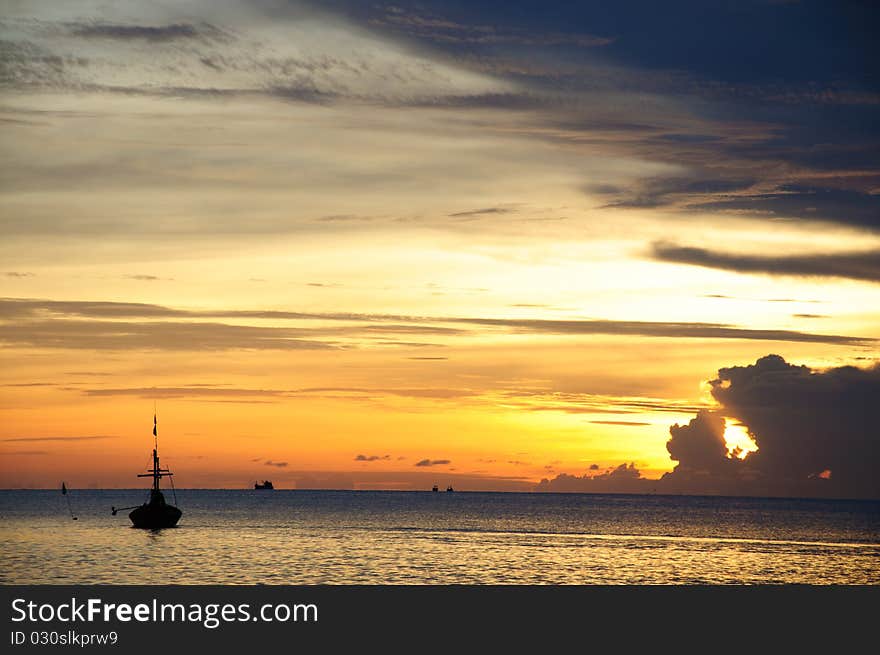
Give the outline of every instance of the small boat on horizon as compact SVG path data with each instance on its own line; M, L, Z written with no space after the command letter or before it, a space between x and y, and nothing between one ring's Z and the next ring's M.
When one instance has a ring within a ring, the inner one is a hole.
M439 492L439 487L436 485L435 484L432 488L432 492Z
M275 490L272 482L268 480L264 480L262 483L256 482L254 484L254 490Z
M447 487L446 491L447 493L451 493L455 491L451 485Z
M139 506L120 508L112 507L112 514L116 515L118 511L133 509L129 516L134 528L149 529L174 528L182 515L182 511L175 506L166 502L164 495L161 491L159 482L162 477L169 477L173 476L169 469L161 469L157 452L157 422L156 417L154 413L154 426L153 430L154 442L154 448L152 452L152 467L144 474L140 474L136 477L152 477L153 483L148 501Z

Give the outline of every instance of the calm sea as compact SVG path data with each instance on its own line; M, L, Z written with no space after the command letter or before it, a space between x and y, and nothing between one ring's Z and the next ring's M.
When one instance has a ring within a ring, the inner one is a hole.
M745 583L880 584L880 502L622 495L336 491L177 490L177 500L184 514L178 528L153 532L132 529L126 512L111 517L110 507L132 505L145 500L144 490L72 491L69 496L78 521L70 519L65 498L58 491L0 491L0 584L116 583L229 584L421 584L425 583L642 584Z

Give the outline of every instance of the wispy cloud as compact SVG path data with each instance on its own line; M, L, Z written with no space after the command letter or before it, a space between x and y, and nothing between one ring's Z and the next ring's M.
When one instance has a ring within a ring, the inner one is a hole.
M503 91L510 85L402 48L362 30L351 30L346 20L325 10L319 20L302 21L301 14L315 12L299 3L269 10L258 3L227 3L217 11L195 6L183 11L173 6L155 8L111 22L92 12L94 18L67 22L57 19L54 12L39 7L10 13L0 30L4 40L4 74L0 82L6 87L165 97L216 99L259 97L320 105L337 102L405 102L407 98L428 98L458 93ZM89 14L89 8L80 7L76 14Z
M263 398L294 399L299 397L310 398L321 396L344 397L368 399L384 396L393 396L405 398L442 400L447 399L459 399L476 396L478 392L468 389L440 388L425 387L421 388L367 387L310 387L290 389L238 388L208 385L193 385L189 386L165 387L95 388L90 389L68 388L88 396L99 397L131 396L150 399L163 398Z
M389 460L391 459L390 455L381 455L383 456L375 455L368 455L358 454L354 459L354 461L365 462L369 462Z
M724 294L705 294L700 297L715 299L749 301L775 303L801 303L820 304L825 302L817 299L795 298L769 298L733 296Z
M448 215L451 217L467 217L483 215L500 214L506 214L514 212L515 210L511 208L501 207L491 207L487 208L456 212Z
M146 274L134 274L130 275L125 275L124 278L140 281L157 281L171 278L162 278L158 276L154 275Z
M807 178L798 183L781 184L772 191L754 194L742 194L729 197L723 197L695 203L689 209L703 212L710 211L794 218L799 220L839 223L875 230L880 229L880 195L872 191L855 188L832 188L816 185Z
M422 459L414 464L415 467L427 467L448 465L451 464L451 460L445 459L438 459L434 460L430 459Z
M740 22L742 15L723 5L707 9L708 37L694 35L683 9L673 10L662 28L650 19L652 12L581 5L548 12L535 21L527 9L496 15L479 6L332 4L320 11L293 1L271 9L251 2L217 11L194 5L183 11L171 6L109 18L85 6L70 13L85 16L72 23L39 6L11 12L3 52L3 86L20 89L104 93L213 100L268 98L321 106L332 104L498 110L489 123L496 132L580 146L582 155L634 158L676 168L675 173L636 176L632 184L591 183L590 188L609 208L656 208L830 221L877 230L876 130L865 117L880 101L878 91L864 81L862 62L874 60L876 45L853 31L845 55L827 45L833 41L823 11L802 6L785 20L792 33L769 35L766 27L783 20L767 2L751 8L748 32ZM744 60L737 71L727 53L748 38L767 38L764 67ZM782 55L810 36L811 47L800 67ZM831 105L844 114L818 118L804 106ZM316 221L359 221L363 218L339 211ZM505 114L514 109L528 109L528 117L512 121ZM24 177L43 182L44 174L10 174L19 185ZM697 48L704 54L697 61L689 54ZM590 32L577 31L576 25L590 25ZM73 224L55 222L55 230ZM474 120L468 111L460 122Z
M371 334L420 333L452 337L467 336L458 329L467 326L511 333L582 336L599 335L675 338L760 340L851 345L868 344L874 340L864 337L813 333L779 329L754 329L719 323L686 322L630 321L603 319L582 319L560 320L475 317L427 317L336 312L326 313L307 313L278 311L186 310L136 303L57 301L5 298L0 302L0 328L0 342L18 346L107 350L132 349L156 349L206 351L242 348L265 350L292 350L327 349L340 347L334 340L344 336L357 339L369 339ZM269 327L219 323L156 320L140 322L109 320L134 317L187 319L213 317L222 318L271 318L281 320L316 319L353 322L355 326L295 327ZM375 345L422 347L436 344L380 339ZM94 321L68 318L64 316L103 319Z
M589 187L591 192L617 196L606 206L613 207L646 208L655 208L667 206L682 202L695 202L699 199L711 198L718 194L725 194L746 189L756 183L754 179L715 179L695 176L685 178L667 177L651 178L640 180L633 189L624 190L615 188Z
M728 253L701 248L680 246L664 242L653 244L652 256L661 261L734 271L744 273L761 273L773 275L785 275L809 277L835 277L874 282L880 282L880 250L861 251L831 254L783 255L757 255Z
M697 412L709 405L689 400L681 400L669 398L653 398L600 394L571 391L557 391L550 389L514 389L500 391L499 395L505 405L515 407L524 411L547 412L562 412L570 414L635 414L651 412L682 414ZM635 425L640 423L623 420L597 420L590 422L609 424Z
M313 350L334 348L333 343L299 338L303 335L294 328L275 328L234 325L219 323L154 322L90 321L54 319L46 321L31 321L24 323L0 324L0 342L23 347L58 348L96 350L132 350L212 351L236 349L271 350Z
M652 413L688 414L707 409L711 405L684 399L629 396L558 390L544 386L529 388L520 386L513 388L498 382L475 388L399 388L379 386L375 387L311 387L295 389L240 388L201 384L183 387L99 388L61 387L65 390L95 398L132 397L148 399L187 399L199 402L237 402L246 403L311 401L325 399L335 403L346 402L375 404L393 398L434 403L453 403L458 406L465 404L507 411L542 412L556 412L572 414L619 416ZM636 427L650 425L645 422L623 418L593 419L590 423ZM389 455L358 454L354 460L367 462L390 459Z
M140 40L152 42L161 42L207 38L228 40L231 36L214 26L204 23L200 24L178 23L162 25L141 25L94 22L89 23L72 23L67 25L70 33L76 37L122 40Z
M84 395L98 397L131 396L141 398L163 399L191 397L229 397L236 398L253 396L258 397L282 397L291 393L283 390L218 387L200 385L185 387L143 387L121 388L100 388L80 390Z
M458 322L505 328L515 331L545 334L570 335L589 335L596 334L679 338L734 339L849 344L870 343L873 339L840 335L826 335L774 329L752 329L714 323L687 323L636 321L594 320L491 319L485 318L458 318L453 320Z
M108 439L113 439L118 438L113 436L44 436L40 437L16 437L0 439L0 441L7 442L33 442L56 441L60 442L75 441L103 440Z
M631 426L646 426L653 425L650 423L634 421L624 421L602 420L593 420L589 423L598 424L608 425Z
M388 28L431 41L452 44L514 45L521 46L550 46L569 45L587 48L606 46L614 42L614 38L589 34L561 32L545 32L469 22L465 23L457 22L435 14L430 14L424 11L409 10L396 6L381 7L382 13L370 20L371 25Z

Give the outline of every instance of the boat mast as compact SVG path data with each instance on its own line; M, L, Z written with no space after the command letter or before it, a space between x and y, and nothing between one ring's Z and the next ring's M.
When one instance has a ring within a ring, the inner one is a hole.
M153 433L154 439L153 462L153 470L154 478L153 487L155 491L159 491L159 478L162 477L158 475L159 471L159 461L157 451L157 443L158 439L157 432L157 413L155 401L154 402L154 422Z
M174 475L167 469L160 469L159 460L157 452L157 443L158 439L157 432L157 416L154 408L154 425L153 429L154 443L154 448L152 453L153 461L153 467L145 474L138 474L138 477L153 477L153 491L158 493L160 488L159 483L161 477L170 476Z
M156 448L154 448L153 453L153 486L154 490L159 491L159 481L161 476L159 472L159 461Z

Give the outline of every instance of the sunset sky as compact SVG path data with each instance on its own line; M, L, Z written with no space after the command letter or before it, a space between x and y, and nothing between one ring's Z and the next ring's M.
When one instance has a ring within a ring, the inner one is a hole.
M434 484L477 490L607 490L648 489L666 472L671 491L726 492L759 477L774 492L801 492L800 484L836 484L829 494L878 496L876 407L880 404L880 93L877 9L866 3L751 0L740 2L288 2L281 0L0 2L0 487L136 487L149 458L154 402L158 406L160 453L181 487L245 487L268 477L280 488L428 489ZM725 440L719 456L712 444L720 429Z

